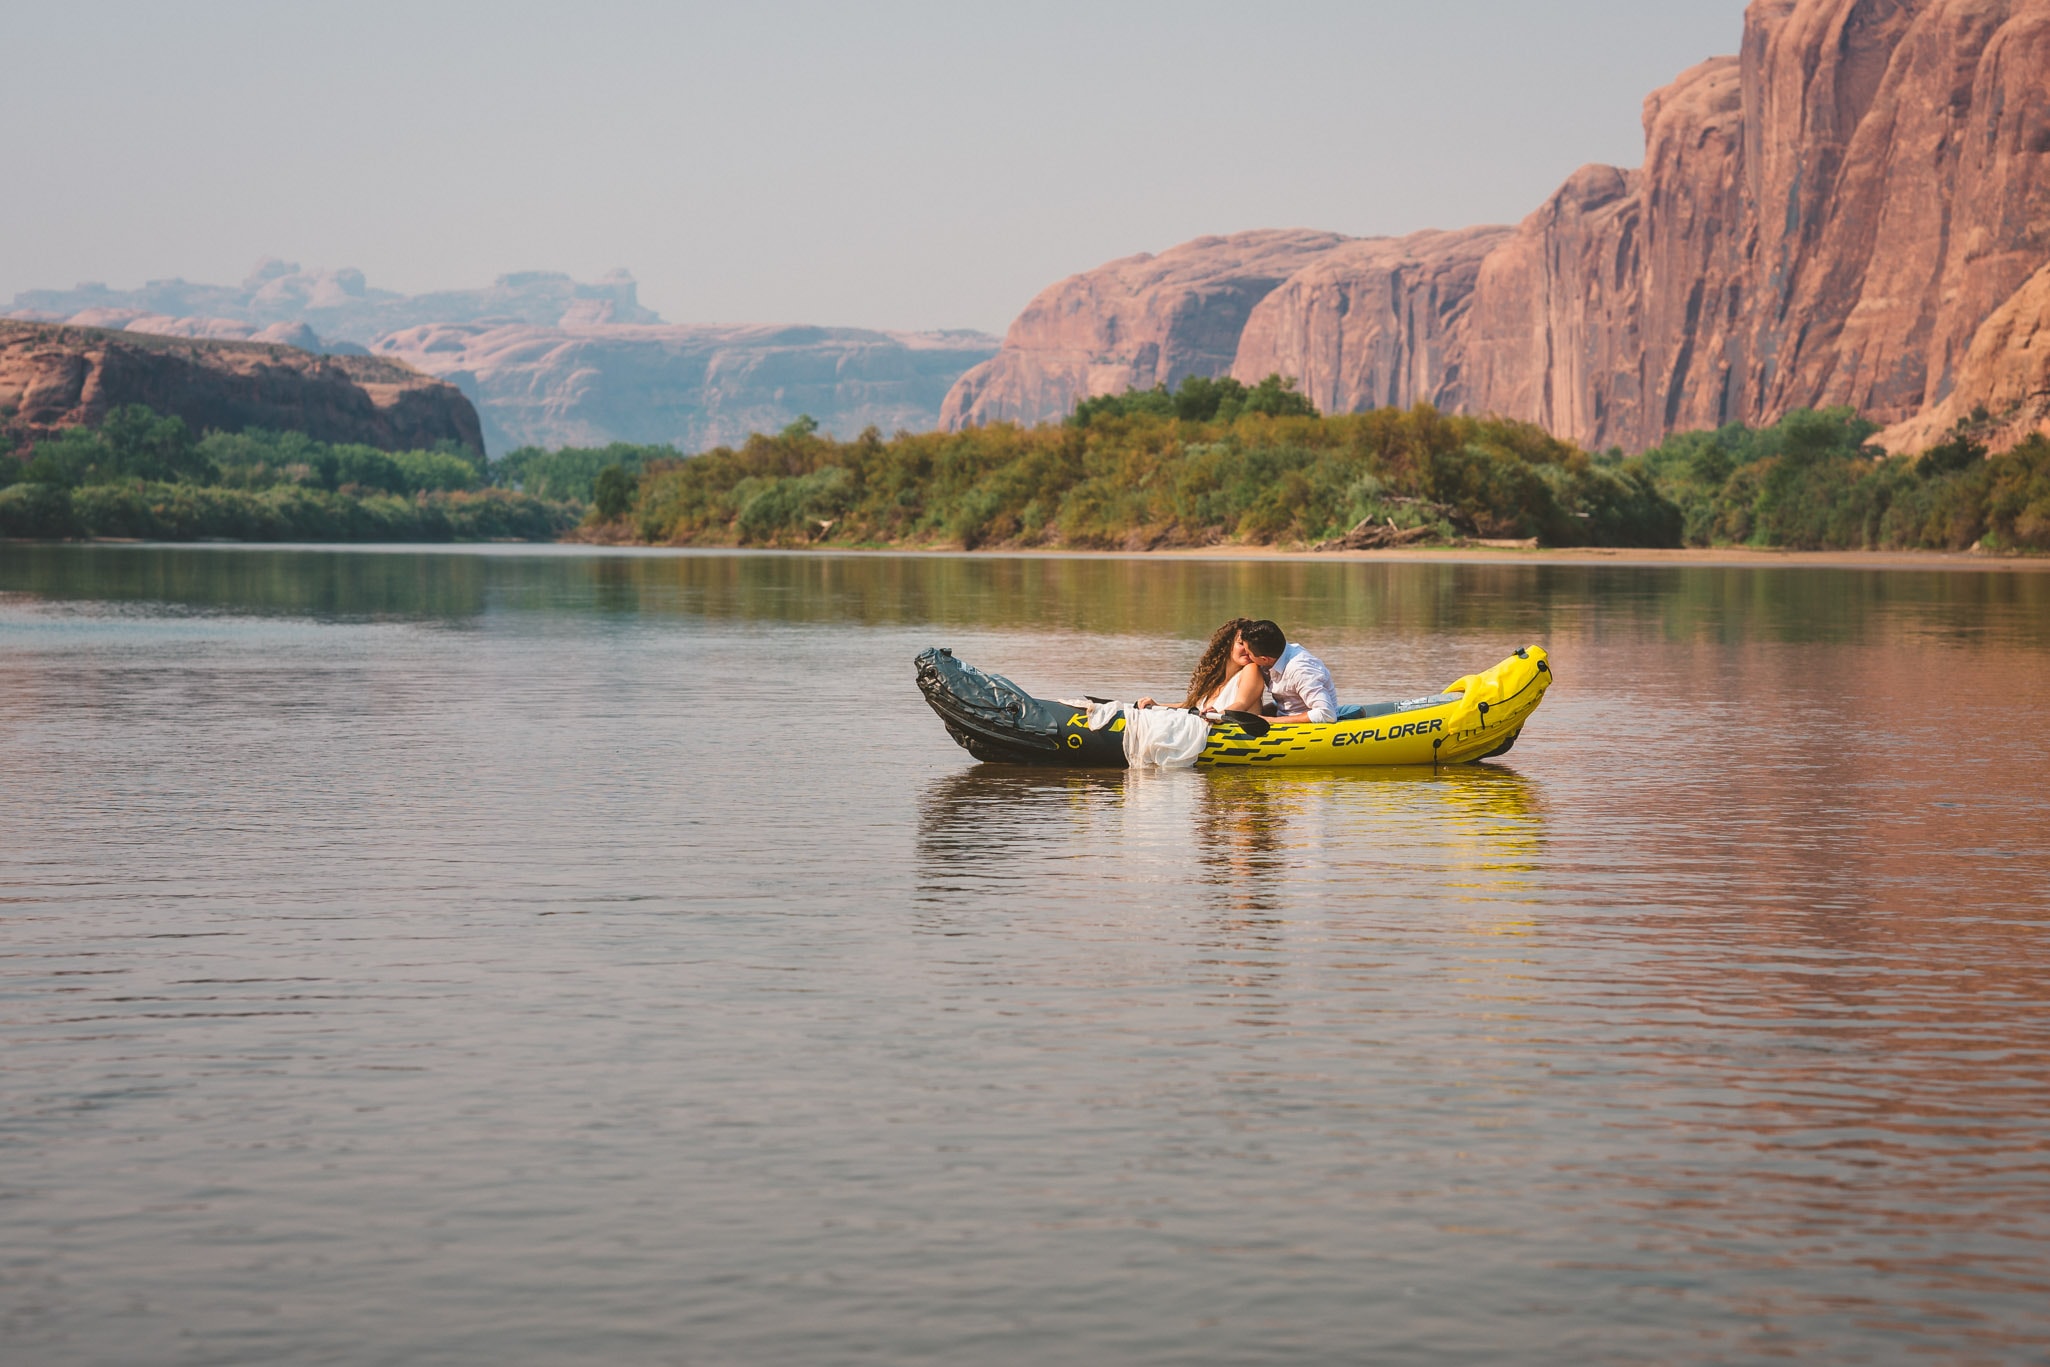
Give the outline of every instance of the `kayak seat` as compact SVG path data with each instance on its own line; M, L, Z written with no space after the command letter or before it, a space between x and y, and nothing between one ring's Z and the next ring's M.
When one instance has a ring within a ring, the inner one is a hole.
M1337 709L1336 717L1338 721L1351 721L1368 719L1441 705L1455 700L1461 695L1454 693L1446 693L1423 698L1394 702L1367 704L1344 704Z

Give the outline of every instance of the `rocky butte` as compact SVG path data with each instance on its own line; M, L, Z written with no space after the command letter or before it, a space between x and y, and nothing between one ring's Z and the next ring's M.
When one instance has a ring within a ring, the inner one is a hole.
M450 381L476 402L487 444L495 453L526 444L671 443L688 452L780 427L807 413L836 435L851 436L867 427L929 429L937 424L941 402L960 374L997 352L998 339L973 331L899 332L801 326L670 325L638 302L636 283L624 270L587 283L551 271L503 275L487 288L408 295L374 288L355 270L303 270L294 263L266 260L237 287L157 280L133 291L86 283L66 291L25 291L12 302L14 316L164 336L285 342L308 350L384 357Z
M277 343L173 338L96 328L0 320L0 421L9 436L40 436L66 426L95 425L115 406L137 403L183 418L194 431L257 428L299 431L322 441L364 444L390 450L423 449L448 440L480 453L484 449L477 412L459 390L386 358L321 355Z
M1048 287L1016 319L996 356L962 375L942 408L948 425L1058 417L1082 397L1198 375L1291 375L1325 412L1418 402L1527 419L1587 446L1644 449L1674 430L1770 422L1796 408L1847 404L1890 427L1883 441L1912 449L1983 406L1997 448L2050 425L2050 0L1755 0L1747 10L1740 54L1703 62L1645 101L1643 167L1585 166L1520 225L1372 240L1290 229L1202 238L1158 255L1119 260Z

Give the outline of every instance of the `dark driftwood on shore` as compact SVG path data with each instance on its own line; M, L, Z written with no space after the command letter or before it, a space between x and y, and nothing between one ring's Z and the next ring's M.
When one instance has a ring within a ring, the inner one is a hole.
M1361 521L1343 536L1319 543L1313 549L1317 551L1374 550L1414 545L1437 538L1438 530L1430 525L1398 529L1391 520L1377 522L1371 517Z
M1343 536L1319 543L1312 548L1317 551L1372 550L1411 546L1436 538L1439 534L1436 525L1398 528L1392 518L1368 517L1362 520ZM1380 501L1386 504L1420 509L1427 515L1451 526L1461 539L1477 537L1479 531L1471 519L1451 505L1422 498L1383 495Z

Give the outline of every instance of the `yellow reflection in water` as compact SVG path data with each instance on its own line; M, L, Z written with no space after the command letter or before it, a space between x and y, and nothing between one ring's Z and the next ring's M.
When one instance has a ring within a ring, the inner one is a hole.
M1527 931L1543 842L1543 812L1537 783L1514 770L1493 766L1428 769L1293 771L1221 770L1167 774L978 766L934 781L920 805L921 885L933 892L967 881L1011 880L1031 864L1040 880L1060 879L1064 860L1083 859L1151 883L1185 887L1223 917L1266 918L1305 898L1332 908L1387 894L1450 903L1477 912L1491 934Z

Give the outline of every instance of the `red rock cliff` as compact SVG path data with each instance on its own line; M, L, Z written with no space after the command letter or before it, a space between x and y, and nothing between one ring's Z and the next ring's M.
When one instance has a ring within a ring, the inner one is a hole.
M1156 256L1142 253L1063 280L1041 292L1011 326L997 355L965 373L947 394L940 417L944 426L1007 420L1032 422L1066 413L1081 398L1163 383L1173 386L1190 373L1216 377L1231 367L1247 320L1256 305L1301 266L1348 240L1339 234L1294 230L1266 230L1197 239Z
M11 431L35 435L66 426L96 423L113 407L136 402L184 419L194 431L257 428L298 431L323 441L360 443L393 450L425 448L447 439L481 453L483 448L477 411L457 389L385 358L316 355L287 346L247 342L177 339L93 328L0 320L0 417Z
M1230 368L1241 379L1291 373L1326 411L1429 399L1445 407L1525 417L1586 445L1644 448L1671 431L1737 421L1766 424L1794 407L1848 404L1883 422L2002 403L2011 426L2050 406L2050 366L2041 343L2047 290L2024 286L2050 259L2050 0L1755 0L1747 13L1740 56L1706 61L1645 102L1646 158L1641 171L1586 166L1518 228L1315 246L1309 234L1293 235L1310 257L1250 306ZM947 406L951 421L1058 416L1078 396L1171 377L1126 345L1048 347L1045 313L1059 311L1062 336L1089 337L1091 320L1151 316L1180 296L1176 280L1147 281L1117 262L1041 294L995 359L958 385ZM1179 260L1188 272L1208 249L1206 239L1141 262ZM1113 280L1124 289L1111 308L1097 298ZM1199 371L1215 350L1190 353L1187 368ZM1034 355L1057 350L1067 359L1050 368Z
M1249 384L1276 372L1298 379L1300 389L1323 411L1349 411L1384 405L1408 406L1423 399L1456 408L1464 400L1462 330L1482 260L1510 234L1507 228L1479 228L1456 232L1421 232L1401 239L1357 239L1328 250L1284 281L1254 308L1239 339L1230 373Z

